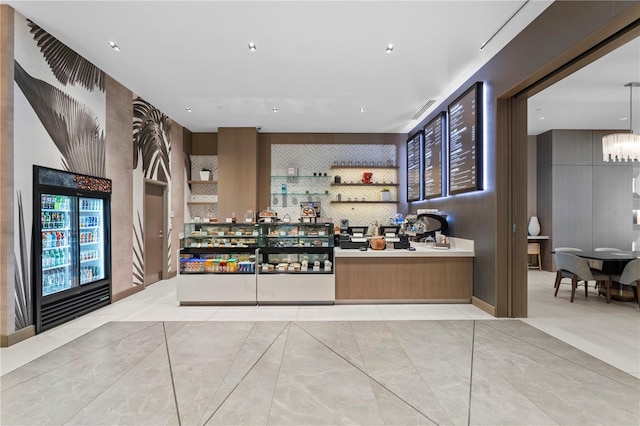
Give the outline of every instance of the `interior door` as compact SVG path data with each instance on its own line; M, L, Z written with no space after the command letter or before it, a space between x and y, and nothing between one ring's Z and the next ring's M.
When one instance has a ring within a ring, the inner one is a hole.
M144 282L145 286L155 283L163 278L163 268L165 256L164 247L165 230L164 229L164 193L165 187L147 182L145 186L144 211L144 265L145 277Z

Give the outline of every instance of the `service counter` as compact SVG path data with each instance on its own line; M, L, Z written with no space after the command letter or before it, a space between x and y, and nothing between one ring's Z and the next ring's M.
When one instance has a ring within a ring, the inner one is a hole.
M446 250L427 248L420 244L411 244L417 250L370 250L365 251L334 248L335 272L335 303L470 303L473 293L473 259L475 254L473 241L450 237L451 248Z

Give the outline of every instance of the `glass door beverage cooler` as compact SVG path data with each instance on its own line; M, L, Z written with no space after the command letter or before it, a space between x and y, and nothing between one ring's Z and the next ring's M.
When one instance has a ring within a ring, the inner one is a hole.
M36 332L43 331L108 304L111 300L111 271L110 248L110 203L111 181L107 179L76 174L42 167L34 166L34 251L33 274L35 286L35 320Z

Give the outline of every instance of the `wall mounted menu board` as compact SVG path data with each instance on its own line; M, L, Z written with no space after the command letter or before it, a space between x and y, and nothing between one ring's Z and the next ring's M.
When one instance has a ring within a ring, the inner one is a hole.
M448 107L449 119L449 194L455 194L482 189L482 126L482 104L482 83L476 83Z
M421 154L420 150L422 133L419 132L407 141L407 201L415 201L420 200L420 188L421 178L420 171L421 169L420 165Z
M423 185L424 199L428 199L442 196L442 146L444 134L445 114L441 112L429 122L424 128L424 144L423 175L424 181Z

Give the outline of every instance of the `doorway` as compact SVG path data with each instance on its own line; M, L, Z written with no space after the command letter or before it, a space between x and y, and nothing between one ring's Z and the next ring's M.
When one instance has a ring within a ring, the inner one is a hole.
M526 229L529 217L527 210L527 175L520 172L531 167L527 160L528 128L528 100L532 97L615 50L640 36L640 22L636 21L590 49L579 54L558 68L549 70L547 75L510 97L499 100L499 116L504 119L501 129L512 136L508 147L505 151L511 160L511 166L507 172L510 178L509 195L509 206L505 211L510 219L508 223L519 229ZM507 291L509 307L509 317L528 317L528 269L526 251L527 241L512 234L508 238L508 248L513 255L508 263L509 282ZM544 116L540 111L535 111L537 115Z
M166 183L146 180L145 184L144 207L144 285L147 286L166 278L167 274L167 201L166 199L167 187Z

